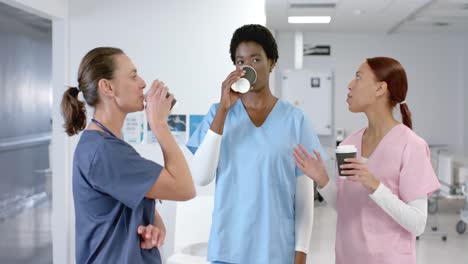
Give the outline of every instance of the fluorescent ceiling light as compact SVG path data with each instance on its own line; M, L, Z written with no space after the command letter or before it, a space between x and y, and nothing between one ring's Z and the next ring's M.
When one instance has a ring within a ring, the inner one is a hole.
M301 23L311 23L326 24L330 23L331 19L331 17L329 16L289 16L288 19L288 23L294 24Z

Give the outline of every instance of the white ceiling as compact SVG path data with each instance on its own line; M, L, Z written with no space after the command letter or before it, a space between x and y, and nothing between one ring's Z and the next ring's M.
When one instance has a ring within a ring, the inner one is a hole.
M266 7L267 25L270 29L284 31L304 31L354 33L362 32L390 34L395 33L437 32L448 33L461 33L468 34L468 0L266 0ZM318 15L328 15L332 17L331 24L288 24L287 16L295 16Z

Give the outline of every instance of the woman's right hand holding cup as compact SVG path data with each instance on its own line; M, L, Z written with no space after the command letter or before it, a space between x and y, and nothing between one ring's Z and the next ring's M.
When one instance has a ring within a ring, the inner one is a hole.
M223 82L222 85L222 93L221 97L220 106L221 107L227 112L241 96L243 94L233 91L230 87L243 76L244 76L245 72L245 71L238 67L235 71L231 72Z
M146 96L146 113L149 125L153 131L154 130L161 126L167 126L167 120L170 110L172 101L174 97L171 93L166 99L168 92L168 87L161 81L155 80L152 84L150 89Z
M295 159L295 163L298 168L307 176L313 180L318 184L319 188L323 188L329 181L329 178L327 174L324 162L319 151L313 150L316 157L315 159L300 143L294 149L293 155Z

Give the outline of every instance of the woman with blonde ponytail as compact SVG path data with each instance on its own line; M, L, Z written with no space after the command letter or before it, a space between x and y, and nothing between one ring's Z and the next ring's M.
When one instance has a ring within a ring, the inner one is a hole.
M168 94L168 88L159 80L154 81L146 98L146 113L149 125L161 146L165 162L164 166L142 158L131 146L121 139L121 130L127 113L145 110L143 90L146 86L129 57L121 50L116 48L100 47L89 51L81 61L78 74L78 87L70 87L64 92L61 108L65 122L64 127L67 134L72 136L82 132L74 154L73 165L73 194L75 209L76 263L130 263L135 264L144 263L161 264L159 249L165 239L165 226L160 216L155 209L155 199L174 200L188 200L196 195L190 171L183 155L166 124L173 96ZM95 108L91 122L87 124L85 103L77 99L80 92L89 107Z
M368 58L361 64L354 79L349 83L347 101L350 111L354 113L365 113L368 120L368 126L354 133L344 140L340 145L353 145L357 148L356 158L345 159L346 163L338 168L344 177L335 177L335 181L330 181L319 152L314 151L316 157L312 157L301 145L294 149L294 156L298 167L318 184L320 193L336 210L338 215L335 251L337 264L360 264L373 263L386 264L397 263L416 264L415 239L424 231L427 217L427 197L440 187L430 162L430 155L427 143L412 130L412 120L406 97L408 87L406 74L401 64L394 59L385 57ZM393 117L393 108L398 105L402 116L402 124Z

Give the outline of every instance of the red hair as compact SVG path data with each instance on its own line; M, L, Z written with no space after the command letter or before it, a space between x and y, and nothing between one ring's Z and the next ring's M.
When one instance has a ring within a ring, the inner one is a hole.
M393 108L398 104L400 104L400 110L402 117L403 124L412 129L412 124L411 113L409 109L408 105L405 101L407 93L408 88L407 77L406 73L402 65L396 60L392 58L386 57L376 57L372 58L369 58L366 60L371 69L378 80L378 81L382 81L387 83L387 88L389 92L390 98L390 103Z

